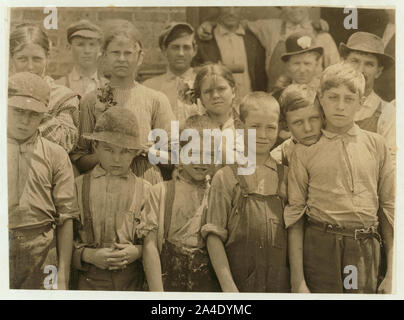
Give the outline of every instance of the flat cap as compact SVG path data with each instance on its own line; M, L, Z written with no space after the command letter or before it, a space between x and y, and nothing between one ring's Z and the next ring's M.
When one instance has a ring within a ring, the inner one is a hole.
M166 46L166 42L171 33L177 28L180 27L184 27L190 31L190 33L194 33L194 29L193 28L190 24L183 22L170 22L169 24L165 25L165 26L159 36L159 45L160 49L164 49Z
M103 38L103 34L101 29L96 25L87 20L81 20L79 21L74 23L70 25L67 29L67 39L70 44L72 38L77 36L85 38L94 39L101 39Z

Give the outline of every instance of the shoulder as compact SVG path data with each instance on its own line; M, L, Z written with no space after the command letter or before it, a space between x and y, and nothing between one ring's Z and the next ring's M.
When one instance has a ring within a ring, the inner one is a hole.
M234 174L233 169L229 166L225 166L217 171L214 176L212 180L212 186L218 187L219 186L231 189L233 188L233 186L237 184L237 179Z
M43 137L39 137L37 147L43 148L44 152L45 152L45 156L48 156L53 165L70 165L70 161L67 153L63 147Z
M146 85L136 82L135 88L134 89L137 93L142 95L144 97L149 99L154 100L165 102L169 100L168 99L163 93L151 88L146 86Z
M59 79L55 80L55 84L65 86L67 85L67 75L60 77Z
M156 76L146 80L141 84L147 87L155 90L159 90L161 86L165 79L165 75L164 74L162 75Z

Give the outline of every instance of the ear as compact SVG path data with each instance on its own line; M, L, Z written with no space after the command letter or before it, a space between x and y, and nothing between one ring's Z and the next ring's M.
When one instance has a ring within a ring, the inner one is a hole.
M367 97L364 95L361 97L360 96L359 103L360 101L360 106L364 105Z
M193 47L194 49L194 53L193 51L192 58L194 58L195 57L198 51L198 45L195 43Z
M137 70L143 62L144 55L144 51L142 49L139 53L138 59L136 67Z
M383 66L379 66L377 72L375 76L375 79L378 79L382 73L384 69L384 68Z

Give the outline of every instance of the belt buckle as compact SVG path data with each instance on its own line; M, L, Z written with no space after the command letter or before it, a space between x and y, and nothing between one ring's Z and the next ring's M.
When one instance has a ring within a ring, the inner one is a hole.
M369 229L366 229L362 228L360 229L355 229L354 234L354 239L356 240L360 239L358 237L359 232L360 233L362 234L369 233Z

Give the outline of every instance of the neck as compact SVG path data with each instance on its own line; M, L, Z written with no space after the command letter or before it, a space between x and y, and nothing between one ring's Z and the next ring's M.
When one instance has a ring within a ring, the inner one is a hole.
M208 114L211 119L221 126L223 126L225 122L231 118L231 110L229 113L221 114L214 114L208 111L207 112Z
M373 87L369 88L365 88L365 92L364 93L365 97L367 97L372 93L373 89Z
M269 156L270 155L266 153L264 154L256 154L256 162L257 166L262 165L265 163Z
M190 68L190 66L188 69L184 70L177 70L170 67L169 68L170 72L179 77L186 73Z
M354 122L352 121L353 122L343 127L338 127L331 125L333 124L327 123L325 129L327 131L339 134L343 134L350 130L354 125Z
M97 65L85 66L76 65L75 68L79 74L84 76L87 77L91 77L97 70Z
M235 32L239 27L239 24L233 25L231 26L225 25L221 23L222 26L226 29L231 32Z
M110 82L111 87L128 88L132 87L134 83L134 78L133 76L124 78L116 77L112 76Z

